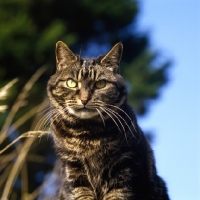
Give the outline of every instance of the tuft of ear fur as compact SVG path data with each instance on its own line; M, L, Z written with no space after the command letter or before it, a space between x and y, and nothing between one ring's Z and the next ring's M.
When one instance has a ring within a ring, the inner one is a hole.
M78 58L69 48L66 44L61 41L58 41L56 44L56 55L57 69L60 70L64 69L68 64L76 62L78 59Z
M119 73L119 66L122 55L123 50L123 46L122 43L117 43L101 60L101 64L107 67L111 70L115 72Z

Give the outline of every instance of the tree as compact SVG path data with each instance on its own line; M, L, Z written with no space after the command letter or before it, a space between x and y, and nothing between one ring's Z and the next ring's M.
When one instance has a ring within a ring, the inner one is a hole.
M121 64L121 73L126 79L129 91L129 100L138 114L143 115L147 112L150 100L155 99L159 96L161 87L166 84L168 80L166 72L170 65L168 61L158 64L155 62L159 55L150 49L148 36L144 34L138 34L135 30L139 8L139 1L127 0L118 1L110 0L86 0L82 1L76 0L71 1L63 0L29 0L31 1L22 0L2 1L0 3L0 78L2 86L10 80L18 77L19 81L11 91L10 97L8 103L12 105L18 93L29 79L44 64L49 67L44 74L36 81L26 97L27 105L23 107L22 105L13 119L14 122L21 118L31 109L39 104L46 95L46 83L49 77L55 70L55 58L54 54L55 44L59 39L68 44L72 50L78 54L90 56L91 50L97 54L101 53L105 53L111 46L120 41L124 44L124 51ZM53 155L53 149L49 150L48 144L45 139L41 144L33 143L29 155L23 165L28 166L28 187L27 191L30 193L42 183L44 176L52 167L55 164L47 159ZM30 130L33 123L33 115L10 135L19 135L24 132ZM12 191L11 199L14 199L15 192L21 198L27 198L21 190L21 177L17 176L15 184ZM31 154L44 160L36 165L30 164ZM7 113L0 115L0 123L3 124L4 120L8 115L8 111ZM9 138L3 142L1 148L10 142ZM15 158L9 161L14 162ZM14 152L10 150L8 153Z

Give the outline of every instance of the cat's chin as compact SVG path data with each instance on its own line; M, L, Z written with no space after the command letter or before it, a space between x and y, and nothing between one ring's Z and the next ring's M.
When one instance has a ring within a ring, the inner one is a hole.
M81 119L89 119L94 117L98 115L98 112L96 110L86 109L79 109L77 110L70 108L68 110L70 114L77 117Z

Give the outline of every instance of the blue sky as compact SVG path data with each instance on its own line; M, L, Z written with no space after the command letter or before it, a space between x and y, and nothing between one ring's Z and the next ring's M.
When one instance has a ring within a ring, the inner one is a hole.
M168 85L163 88L161 98L152 104L150 112L146 117L139 120L140 125L143 129L152 130L156 133L156 138L153 145L159 174L166 180L168 187L170 196L172 200L200 200L200 97L200 21L200 0L152 0L145 1L141 1L141 12L137 22L140 30L148 32L151 40L151 49L160 51L163 57L173 60L173 65L169 72L170 81Z

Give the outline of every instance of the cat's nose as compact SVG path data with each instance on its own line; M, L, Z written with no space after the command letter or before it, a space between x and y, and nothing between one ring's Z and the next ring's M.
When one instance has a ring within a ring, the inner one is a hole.
M86 97L81 97L81 101L83 105L86 105L88 101L88 98Z

